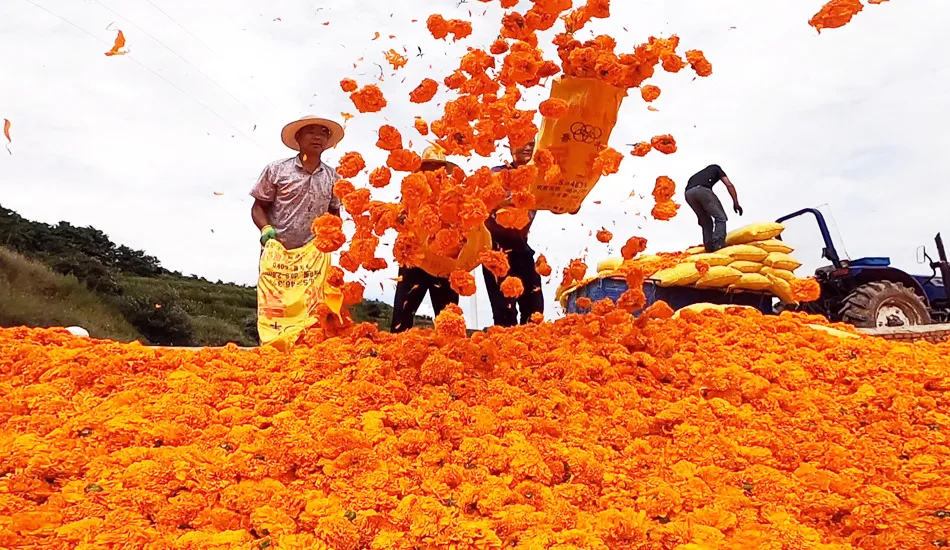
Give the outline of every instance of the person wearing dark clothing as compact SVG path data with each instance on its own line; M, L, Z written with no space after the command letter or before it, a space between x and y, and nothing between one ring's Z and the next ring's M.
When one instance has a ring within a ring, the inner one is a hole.
M449 304L459 304L460 296L452 289L448 279L430 274L421 268L417 267L400 267L398 272L399 280L396 289L391 325L391 332L396 333L407 331L413 327L415 314L428 292L433 308L436 317Z
M728 218L721 202L713 191L713 186L720 181L725 185L733 201L733 210L741 216L744 212L739 203L734 185L719 165L712 164L692 176L688 181L685 191L685 200L696 214L703 233L703 242L706 252L712 252L725 248L726 224Z
M483 267L484 279L492 310L494 324L498 326L514 326L518 324L520 311L520 324L527 324L534 313L543 313L544 308L541 278L535 267L535 251L528 245L528 233L537 212L532 210L529 215L529 222L523 229L513 229L502 227L495 218L496 209L484 224L492 236L493 249L506 252L510 268L508 275L519 278L522 282L525 291L520 297L512 299L505 297L500 286L504 279L497 279L487 268ZM534 150L534 143L530 142L522 148L511 150L513 162L508 166L494 167L493 172L519 167L531 161Z

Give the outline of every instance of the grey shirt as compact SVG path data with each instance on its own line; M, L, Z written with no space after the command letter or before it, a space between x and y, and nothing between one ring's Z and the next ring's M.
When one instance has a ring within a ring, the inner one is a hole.
M312 222L330 209L339 210L341 201L333 195L333 184L340 179L336 171L324 163L312 174L306 171L298 155L290 158L272 162L264 169L250 194L253 198L272 204L267 216L271 226L275 229L278 241L289 249L299 248L310 242L314 237L311 231Z

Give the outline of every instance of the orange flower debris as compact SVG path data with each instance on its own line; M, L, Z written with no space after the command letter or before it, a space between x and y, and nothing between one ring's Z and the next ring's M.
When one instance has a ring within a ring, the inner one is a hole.
M117 30L117 35L115 39L114 44L110 50L104 53L108 56L124 55L128 53L128 49L123 49L126 44L126 40L123 31Z
M705 57L701 50L688 50L686 53L686 59L698 76L703 77L709 77L712 73L712 65Z
M651 151L654 147L648 142L639 142L634 148L631 152L631 156L643 157Z
M472 24L466 21L456 19L446 20L440 15L434 14L427 19L427 27L434 38L444 40L449 34L453 35L453 40L459 40L469 36L472 32Z
M436 81L426 77L410 94L410 101L417 104L429 102L435 95L438 91L438 84Z
M360 113L375 112L380 111L388 104L380 89L375 85L370 84L350 94L350 98L354 105Z
M496 250L486 250L480 253L480 259L483 266L497 278L501 278L507 276L510 268L508 258L504 252Z
M535 263L535 269L538 274L543 277L547 277L551 275L552 271L551 266L547 262L546 257L542 254L538 256L538 257Z
M476 284L475 277L470 273L459 271L455 271L450 274L449 280L452 289L461 296L473 296L476 292Z
M390 49L384 53L385 58L390 64L394 70L398 70L406 65L408 61L408 57L404 55L400 54L394 49Z
M380 127L378 131L378 139L375 145L379 148L386 151L391 151L403 149L402 137L399 131L394 127L388 124Z
M813 27L820 33L823 28L839 28L850 22L854 15L863 10L864 6L860 0L830 0L809 20L809 24Z
M568 104L565 100L557 98L552 98L542 101L538 108L541 115L547 118L557 119L564 115L568 108Z
M512 299L520 297L525 291L525 289L521 279L513 276L509 276L504 279L500 286L500 289L503 295L507 298Z
M315 237L315 243L317 248L323 252L327 253L334 252L342 247L346 240L345 235L342 230L342 220L340 217L327 213L314 220L311 230Z
M417 117L414 122L414 128L418 131L420 135L425 136L429 134L429 127L427 123L424 119Z
M604 175L609 175L617 173L619 170L619 166L623 159L623 155L610 147L607 147L600 151L594 161L595 167L595 171L599 171Z
M645 238L635 236L628 239L621 250L622 257L626 260L632 260L646 249L647 241Z
M365 162L361 154L357 152L348 152L340 159L337 173L343 178L353 178L366 168Z
M652 138L651 143L652 148L664 154L671 154L676 152L677 148L675 139L670 135L659 135Z
M659 98L661 94L661 90L659 87L652 85L645 85L641 87L641 96L644 101L648 102L652 102Z
M370 172L369 181L370 185L375 188L382 188L387 186L391 183L392 173L388 167L379 167Z
M605 244L610 242L613 238L613 233L603 228L601 228L596 234L596 239L600 242Z
M349 93L353 92L358 89L358 85L356 81L349 78L345 78L340 81L341 88L344 92Z

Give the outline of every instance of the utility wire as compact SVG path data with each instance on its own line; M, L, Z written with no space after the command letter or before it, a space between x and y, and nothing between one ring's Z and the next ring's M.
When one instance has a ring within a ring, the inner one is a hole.
M131 55L125 55L131 60L141 67L177 90L181 93L195 102L210 113L226 124L260 150L265 151L265 149L241 130L207 105L196 98L169 80L159 73L147 66ZM23 0L76 28L107 47L112 45L89 31L66 18L31 0Z

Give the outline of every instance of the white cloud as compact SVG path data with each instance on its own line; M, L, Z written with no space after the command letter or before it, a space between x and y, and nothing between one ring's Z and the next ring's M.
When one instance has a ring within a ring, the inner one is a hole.
M279 127L299 114L356 112L337 84L344 76L370 83L386 49L407 47L410 64L381 83L391 105L380 114L358 116L348 124L346 139L328 161L349 150L361 150L371 167L385 159L374 147L376 127L388 120L420 149L425 143L411 128L414 115L435 119L440 98L425 106L410 105L407 94L425 75L442 80L467 46L486 46L496 36L500 11L496 4L365 0L334 5L288 0L267 4L245 1L33 0L93 36L23 0L0 3L0 50L7 52L0 94L0 115L13 121L14 155L0 158L0 203L32 219L97 226L119 242L158 256L166 267L207 277L253 284L257 273L257 233L250 221L248 191L266 162L291 154L278 142ZM729 224L773 218L805 206L829 205L851 255L890 255L900 267L917 272L914 249L946 226L950 195L942 153L950 149L950 115L945 107L950 83L943 30L950 27L950 6L937 0L897 1L866 8L849 26L817 35L806 23L822 1L652 0L633 3L615 1L610 21L594 21L593 31L614 35L625 52L651 35L679 34L685 49L702 48L715 67L712 78L659 74L654 81L664 92L649 113L635 90L625 102L611 142L616 149L663 132L676 136L680 152L670 156L625 157L620 174L601 180L578 216L539 215L531 242L557 268L584 254L592 266L633 234L649 237L652 250L678 250L699 240L699 230L687 206L671 223L646 220L651 201L626 198L633 189L649 198L655 176L667 174L680 184L710 161L721 164L736 184L747 215ZM473 20L475 35L457 44L433 40L425 30L424 20L431 12ZM367 296L392 300L394 268L367 278ZM817 266L816 232L803 222L795 226L807 267ZM105 57L115 33L104 29L111 23L126 32L130 56ZM604 225L616 234L616 245L601 245L587 234ZM479 297L478 325L491 322L486 296ZM558 276L544 289L550 299ZM547 301L547 312L554 316L558 305Z

